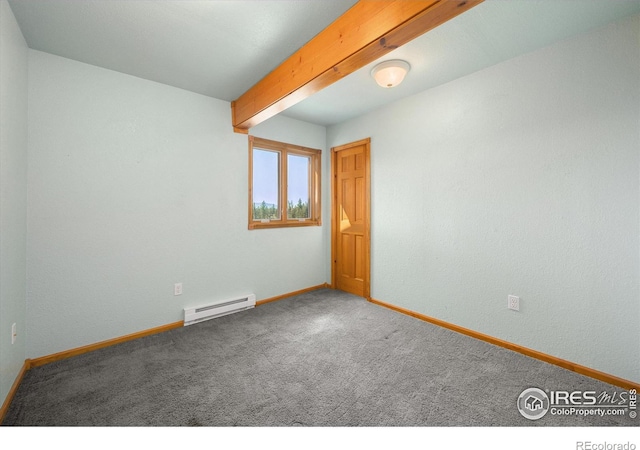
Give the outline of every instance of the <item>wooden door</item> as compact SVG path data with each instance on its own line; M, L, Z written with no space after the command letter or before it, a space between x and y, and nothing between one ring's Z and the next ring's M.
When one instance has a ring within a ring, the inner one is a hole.
M370 162L369 158L370 148L370 138L353 143L332 148L332 258L333 262L332 277L332 287L370 299Z

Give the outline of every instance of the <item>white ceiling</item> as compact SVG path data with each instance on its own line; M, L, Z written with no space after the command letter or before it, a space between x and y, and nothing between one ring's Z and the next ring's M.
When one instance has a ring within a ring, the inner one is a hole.
M234 100L350 7L355 0L95 0L8 0L30 48L167 84L227 101ZM390 90L378 87L369 75L373 63L287 110L282 114L314 123L328 125L346 120L403 97L440 85L497 63L548 45L629 15L640 13L640 0L486 0L478 6L385 56L382 60L399 58L408 61L413 66L403 84Z
M38 50L192 91L227 101L234 100L352 6L356 0L307 0L303 1L261 0L238 1L206 0L8 0L29 47Z
M522 54L527 53L630 15L640 12L640 0L486 0L477 6L363 68L284 112L286 116L324 125L339 123L396 100L437 86ZM402 84L392 89L379 88L370 75L371 69L380 62L389 59L402 59L410 63L411 69Z

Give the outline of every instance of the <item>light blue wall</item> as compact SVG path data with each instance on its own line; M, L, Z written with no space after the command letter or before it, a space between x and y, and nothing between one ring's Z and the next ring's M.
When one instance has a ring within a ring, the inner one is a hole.
M403 100L356 119L328 128L328 148L371 136L372 144L372 297L555 356L640 383L640 309L639 292L640 20L638 16L514 59ZM521 296L521 312L508 311L505 304L509 294Z
M183 308L251 292L261 299L325 283L323 227L248 231L248 136L232 132L230 103L41 52L29 50L29 231L27 257L29 274L28 315L28 357L37 357L181 320ZM326 141L324 128L287 120L284 135L273 125L264 137L282 137L295 143L323 149ZM184 295L173 296L173 283L183 282Z
M260 137L322 150L321 165L322 182L321 187L321 220L323 224L322 230L323 252L321 270L326 270L324 267L331 257L330 248L325 243L331 239L331 226L330 222L331 216L330 202L331 186L329 181L330 169L330 150L326 146L326 127L320 126L278 115L266 121L251 129L249 134ZM323 282L331 284L331 273L326 271L323 275Z
M0 200L0 405L4 401L25 360L26 260L27 163L27 100L28 48L11 10L6 0L0 0ZM11 326L14 322L17 326L18 337L15 344L11 345Z
M250 129L249 134L254 136L307 147L317 149L324 150L326 142L326 127L301 121L280 115L272 118Z

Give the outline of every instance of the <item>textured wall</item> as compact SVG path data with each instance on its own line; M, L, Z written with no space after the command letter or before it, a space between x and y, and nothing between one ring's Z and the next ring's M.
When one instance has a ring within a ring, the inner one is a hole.
M308 147L323 150L321 166L322 181L321 186L321 218L323 225L323 243L331 239L331 215L330 202L331 186L329 181L330 169L330 149L325 147L326 137L326 127L320 126L278 115L266 121L251 129L250 134L255 136ZM325 245L320 270L326 270L324 266L330 258L330 247ZM324 282L331 283L331 273L327 272L323 274Z
M640 20L638 16L514 59L406 99L356 119L328 128L328 148L370 136L372 140L372 297L634 381L640 382L639 220ZM508 293L522 297L520 313L505 309Z
M248 172L247 136L231 132L229 103L130 76L31 50L29 80L29 170L28 257L29 285L27 310L29 338L27 352L29 357L37 357L180 320L182 308L253 291L260 299L324 283L323 227L251 231L247 230ZM316 126L313 133L297 121L287 121L291 140L306 134L305 142L292 142L320 148L325 146L325 129ZM183 282L184 295L173 296L173 283ZM271 125L269 138L277 135L277 125Z
M0 7L0 176L0 405L3 402L25 360L26 260L27 166L27 96L28 48L11 10L6 0L0 0ZM18 337L15 344L11 345L11 326L13 322L17 324Z

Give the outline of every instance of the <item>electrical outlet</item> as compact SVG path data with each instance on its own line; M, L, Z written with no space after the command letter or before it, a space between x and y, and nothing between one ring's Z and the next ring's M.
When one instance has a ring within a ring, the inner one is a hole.
M182 283L175 283L174 286L174 296L182 295L183 288Z
M11 344L15 344L17 337L17 332L16 323L13 323L11 329Z
M508 295L508 309L519 311L519 306L520 298L516 296L512 295Z

